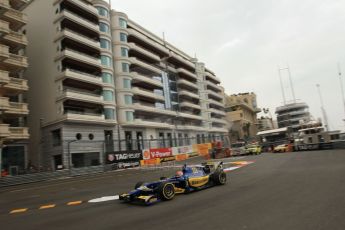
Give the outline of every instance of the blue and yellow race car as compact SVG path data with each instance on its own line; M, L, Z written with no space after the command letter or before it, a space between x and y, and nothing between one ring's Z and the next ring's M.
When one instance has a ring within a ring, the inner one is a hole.
M135 202L144 204L148 205L160 201L165 201L170 200L174 198L175 194L186 193L206 188L217 185L224 185L227 179L226 174L223 169L223 162L206 162L199 166L189 166L185 165L182 167L182 171L177 171L175 176L168 178L163 177L156 181L147 183L139 182L135 185L135 189L127 193L120 195L119 199L126 202Z

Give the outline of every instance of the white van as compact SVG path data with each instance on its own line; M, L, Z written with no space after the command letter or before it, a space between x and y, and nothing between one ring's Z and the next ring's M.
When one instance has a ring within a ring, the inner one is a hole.
M232 156L237 156L244 155L246 154L245 145L246 145L245 142L235 142L237 143L233 143L231 146L232 152Z

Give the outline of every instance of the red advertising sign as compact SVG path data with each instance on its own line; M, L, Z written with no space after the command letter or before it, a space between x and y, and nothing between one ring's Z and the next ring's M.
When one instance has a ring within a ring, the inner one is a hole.
M172 148L157 148L155 149L150 149L150 153L151 159L157 158L161 158L170 157L172 156Z

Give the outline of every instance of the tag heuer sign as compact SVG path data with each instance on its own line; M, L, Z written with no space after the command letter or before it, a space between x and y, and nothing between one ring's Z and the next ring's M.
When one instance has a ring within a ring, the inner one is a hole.
M137 151L121 151L110 153L108 155L108 161L111 163L128 162L132 162L137 161L139 162L142 158L142 152L139 150L135 150Z

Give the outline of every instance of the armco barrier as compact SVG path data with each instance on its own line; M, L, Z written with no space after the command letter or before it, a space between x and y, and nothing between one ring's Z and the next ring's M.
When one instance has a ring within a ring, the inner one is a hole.
M8 176L0 178L0 188L15 185L26 184L36 182L52 180L57 180L55 179L70 177L91 174L100 173L106 171L114 170L118 168L111 165L107 165L105 166L94 166L82 168L74 168L70 171L71 170L63 170L51 172L44 172L28 174L15 176Z

